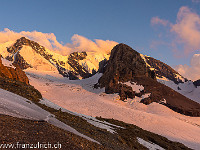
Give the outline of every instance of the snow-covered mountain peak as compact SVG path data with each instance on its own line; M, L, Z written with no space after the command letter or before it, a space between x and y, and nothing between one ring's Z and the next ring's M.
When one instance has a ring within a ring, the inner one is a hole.
M75 79L86 78L91 76L98 71L99 67L99 62L100 62L105 59L109 59L109 55L96 52L74 52L66 56L64 56L60 54L48 49L36 42L32 41L25 37L21 37L21 38L17 40L14 43L13 41L1 44L0 43L1 52L2 56L7 59L19 65L21 69L33 68L37 70L44 71L54 71L58 70L58 73L62 74L64 77L68 77L71 79Z

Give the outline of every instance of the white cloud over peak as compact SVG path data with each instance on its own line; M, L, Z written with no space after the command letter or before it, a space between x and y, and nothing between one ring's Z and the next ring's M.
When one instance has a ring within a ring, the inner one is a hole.
M105 40L97 39L93 40L95 41L90 40L83 36L81 36L77 34L76 34L74 35L73 35L71 39L72 41L72 43L68 43L65 45L66 47L72 49L69 51L90 51L90 52L94 51L98 52L109 53L115 45L119 44L118 43L114 41Z
M63 55L67 55L72 52L77 51L90 51L102 53L109 53L115 45L119 44L118 43L114 41L105 40L97 39L93 40L95 41L90 40L83 36L78 35L76 34L71 37L72 43L67 43L64 45L57 41L56 36L52 33L44 33L36 31L30 31L32 32L27 31L15 32L6 28L2 31L0 31L0 43L4 43L10 41L14 41L20 38L21 37L26 37L32 40L37 42L41 45L47 48L55 51Z

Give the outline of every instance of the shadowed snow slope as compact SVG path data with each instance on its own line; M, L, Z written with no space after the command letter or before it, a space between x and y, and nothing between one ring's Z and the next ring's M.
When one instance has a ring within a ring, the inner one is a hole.
M169 87L183 95L191 99L192 100L196 101L196 102L200 103L200 86L195 87L195 86L192 81L188 81L183 83L175 84L174 82L164 78L158 78L157 81L163 84L164 84Z
M168 138L171 140L180 142L191 148L196 149L200 147L200 117L192 117L181 115L162 105L157 103L153 103L149 105L145 105L141 103L134 99L133 100L129 99L125 102L119 101L118 98L119 98L117 94L112 94L108 95L104 93L106 89L94 89L93 85L98 82L98 80L101 76L101 74L97 74L87 79L81 80L71 81L53 72L40 72L27 70L26 72L30 80L31 85L40 91L43 97L60 106L68 110L86 115L93 116L93 117L100 116L106 118L111 118L137 125L138 126L149 131L159 134Z

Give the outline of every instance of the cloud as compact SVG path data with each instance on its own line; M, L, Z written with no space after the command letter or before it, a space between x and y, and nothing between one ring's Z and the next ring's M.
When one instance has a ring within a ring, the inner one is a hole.
M167 20L161 19L158 17L153 17L151 20L151 24L154 25L159 25L165 26L167 31L166 34L168 37L170 32L171 33L170 37L172 37L171 40L171 44L169 44L175 53L177 53L177 51L184 51L184 55L187 56L187 54L194 52L200 49L200 16L189 8L185 6L184 6L180 8L177 15L176 23L174 23L174 24Z
M18 33L12 31L6 28L5 27L4 31L1 31L0 34L0 43L4 43L9 41L13 41L21 37L22 36Z
M2 31L0 33L0 43L4 43L10 41L14 41L18 39L23 36L28 38L39 43L41 45L47 48L55 51L63 55L67 55L75 51L86 51L102 53L109 53L115 45L119 44L118 43L114 41L105 40L95 39L94 41L87 39L88 38L76 34L71 38L72 42L73 43L68 43L64 44L64 45L58 42L55 35L52 33L44 33L36 31L28 32L30 31L22 31L18 33L13 31L6 28Z
M109 53L112 49L114 46L118 44L117 42L113 41L106 40L106 41L98 39L95 39L93 43L93 41L86 38L82 36L76 34L74 35L73 35L71 39L72 41L72 43L69 43L65 45L67 47L71 49L71 51L87 51L94 52Z
M191 60L190 65L191 66L185 65L179 65L174 68L180 73L180 74L189 79L194 81L200 79L200 66L199 68L200 64L200 54L196 54L194 55L193 56Z
M169 22L168 20L160 19L160 18L156 16L157 17L153 17L151 20L151 25L154 25L152 26L157 25L161 25L166 26L170 23Z
M168 46L172 51L174 54L175 58L187 57L190 55L188 54L193 54L200 50L200 15L199 15L195 12L189 8L185 6L184 6L179 9L179 10L177 14L176 22L175 23L171 23L171 22L167 20L161 19L158 17L153 17L151 20L151 25L160 25L164 26L166 30L162 30L162 32L158 34L166 35L163 41L159 37L159 41L153 41L151 45L151 47L155 49L156 47L160 45L160 44ZM200 79L200 54L194 54L192 58L190 64L191 65L179 65L175 67L178 72L189 79L194 80ZM200 0L193 0L193 2L200 2ZM166 45L164 41L169 41L167 45Z
M192 0L193 3L199 3L200 1L200 0Z
M176 35L176 38L174 42L177 44L183 44L184 46L184 50L185 54L196 51L196 50L200 49L200 16L197 14L193 12L187 7L186 8L185 6L180 8L178 13L177 16L176 24L173 24L170 31Z

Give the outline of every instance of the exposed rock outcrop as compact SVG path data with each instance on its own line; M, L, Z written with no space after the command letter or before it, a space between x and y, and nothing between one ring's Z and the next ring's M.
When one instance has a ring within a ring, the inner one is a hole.
M91 74L81 65L80 65L78 61L81 60L85 59L87 55L87 53L85 52L77 53L79 52L73 52L75 53L71 53L68 58L68 62L67 63L72 67L74 71L69 72L75 76L75 75L79 75L83 78L87 78L93 75Z
M5 90L12 92L28 99L35 102L38 102L42 97L41 93L39 91L29 84L29 80L24 71L21 70L19 66L15 64L13 67L9 67L5 66L2 64L1 55L0 56L0 88L4 89Z
M9 79L18 81L22 82L26 84L29 84L29 82L28 78L25 73L26 72L22 71L18 65L15 65L15 68L5 66L2 64L1 55L0 57L0 77L6 78L10 78Z
M99 68L98 72L100 73L104 73L105 71L106 66L105 68L106 64L107 66L108 61L109 60L105 59L99 62Z
M193 83L196 87L199 86L200 86L200 79L193 82Z
M32 68L32 66L26 62L22 56L18 53L15 55L15 61L13 63L14 65L18 65L22 70L29 68Z

